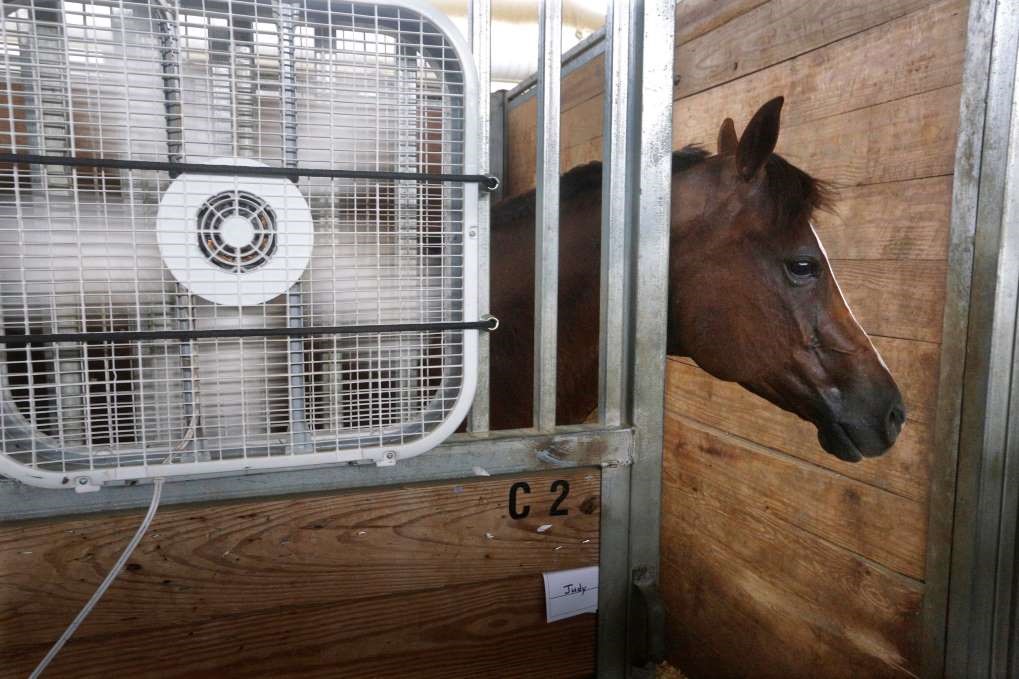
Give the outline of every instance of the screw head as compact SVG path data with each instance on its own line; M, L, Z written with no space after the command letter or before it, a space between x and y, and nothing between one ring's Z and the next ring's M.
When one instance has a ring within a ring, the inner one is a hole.
M86 477L78 477L76 481L78 485L88 485L89 481L90 480Z
M474 237L476 236L476 230L474 229L470 229L469 232L469 236L473 238Z
M394 451L387 451L385 454L385 459L390 460L395 459L396 455Z

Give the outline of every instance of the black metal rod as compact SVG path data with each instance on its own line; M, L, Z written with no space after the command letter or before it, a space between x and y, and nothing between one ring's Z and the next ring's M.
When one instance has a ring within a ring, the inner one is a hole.
M129 342L149 340L173 340L184 341L202 339L264 337L303 337L321 335L341 335L375 333L443 331L473 329L490 331L496 329L498 322L493 317L478 321L339 326L222 329L196 330L132 331L36 334L24 335L0 335L0 343L8 347L57 343L92 343Z
M292 179L300 177L426 181L480 183L486 190L495 190L499 185L498 178L490 175L408 172L394 172L308 168L304 167L277 167L234 165L222 165L152 161L34 155L30 154L0 154L0 162L71 167L84 167L158 171L167 172L172 179L182 174L205 174L243 176L282 177Z

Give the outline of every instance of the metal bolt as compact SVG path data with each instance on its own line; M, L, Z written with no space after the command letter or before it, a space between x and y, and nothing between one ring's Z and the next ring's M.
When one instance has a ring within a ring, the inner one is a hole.
M387 451L385 454L385 459L390 460L391 460L395 459L396 455L394 451Z
M78 477L77 480L77 484L83 486L88 485L89 481L90 480L86 477Z
M474 229L470 229L469 232L469 236L473 238L474 237L476 236L476 230Z

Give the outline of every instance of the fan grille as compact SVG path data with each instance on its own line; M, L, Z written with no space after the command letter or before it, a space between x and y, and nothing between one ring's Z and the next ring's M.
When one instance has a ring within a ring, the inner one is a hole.
M0 149L17 154L195 163L229 159L273 167L431 173L465 173L469 70L445 30L418 11L396 6L314 0L180 0L174 3L121 0L5 0L0 6ZM29 469L59 472L234 461L243 469L260 459L330 453L333 460L379 459L380 452L413 444L449 421L465 385L465 331L395 332L317 336L313 340L282 336L62 343L0 350L3 453ZM465 212L473 187L453 182L359 179L294 178L315 233L310 259L297 283L257 306L210 302L178 282L159 254L156 213L175 179L164 171L14 164L0 165L0 324L5 335L89 332L258 330L465 321ZM238 175L229 190L212 189L180 236L221 274L263 278L288 253L283 235L297 208L271 189Z
M211 197L202 205L197 215L197 232L199 247L208 260L221 269L234 273L246 273L264 266L277 251L277 227L275 211L260 197L245 191L226 191Z

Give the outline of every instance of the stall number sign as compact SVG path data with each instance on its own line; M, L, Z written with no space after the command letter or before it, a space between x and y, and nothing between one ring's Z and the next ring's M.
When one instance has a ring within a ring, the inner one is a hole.
M543 573L546 603L546 618L549 623L578 615L597 611L598 595L598 566ZM509 490L509 516L516 521L532 516L532 505L526 500L531 493L531 485L524 480L513 484ZM554 495L554 500L547 509L547 515L551 517L569 516L569 510L562 505L569 495L570 487L569 482L563 479L552 481L549 491ZM540 533L551 526L545 525L538 529ZM540 513L545 508L536 508Z
M543 573L546 603L546 618L549 623L585 613L596 612L598 607L598 586L599 570L597 566Z

